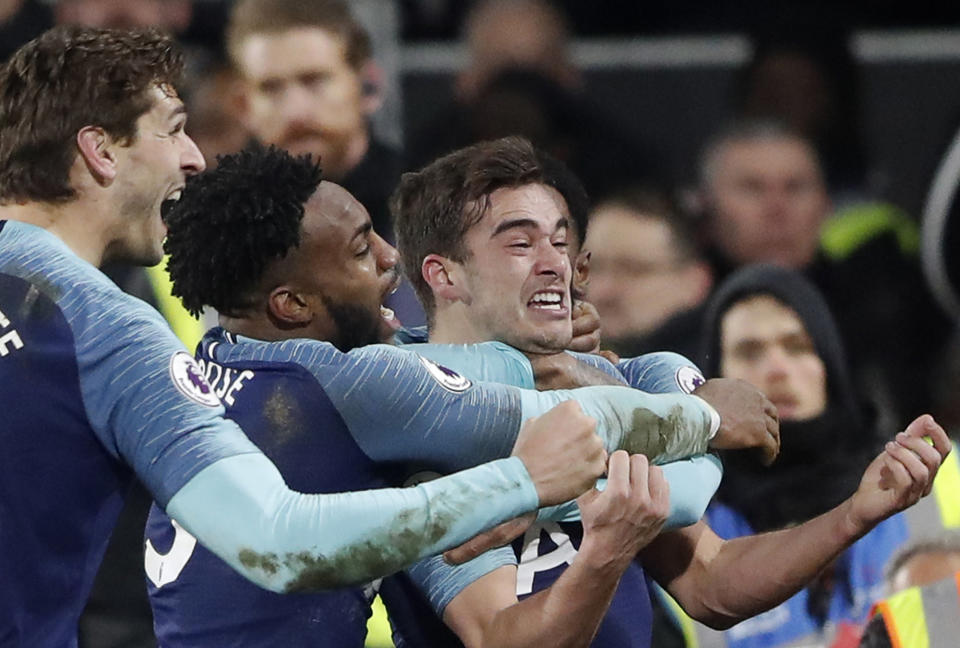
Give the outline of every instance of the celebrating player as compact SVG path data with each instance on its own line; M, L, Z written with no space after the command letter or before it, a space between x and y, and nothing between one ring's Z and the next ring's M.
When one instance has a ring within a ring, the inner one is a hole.
M417 488L309 497L291 492L272 463L223 414L220 398L156 312L119 291L96 267L110 260L149 264L159 261L164 233L160 207L180 196L186 176L203 170L203 159L184 129L186 114L174 88L183 62L171 40L154 32L57 28L22 47L0 70L0 403L5 419L0 435L0 638L23 645L75 645L77 620L122 501L123 488L137 475L168 513L231 566L259 584L278 591L327 588L363 582L462 541L486 527L548 502L561 502L585 490L604 469L603 453L589 422L573 406L533 423L517 438L522 417L547 411L514 391L461 384L459 392L418 362L371 361L367 371L378 375L409 374L432 418L414 433L441 433L444 420L473 417L460 425L486 425L502 434L498 454L505 457L516 439L515 456ZM387 401L353 404L369 425L389 434L411 430ZM710 416L706 405L690 405L701 424L690 426L691 436L705 437ZM326 419L308 421L321 428Z
M415 174L405 174L393 202L396 230L407 273L428 312L431 342L470 343L496 339L534 355L561 351L571 339L571 266L568 251L572 235L581 235L571 225L576 210L543 157L522 139L508 138L460 149L434 162ZM642 565L696 618L714 625L728 625L775 605L799 589L844 548L891 513L910 505L928 491L941 460L950 449L943 431L930 417L915 420L868 468L854 497L820 518L787 531L723 542L702 522L654 537L641 551ZM575 528L546 523L518 544L519 568L487 558L468 569L452 571L434 560L429 568L412 570L445 622L468 644L524 645L544 636L572 636L583 624L589 601L567 614L559 613L554 590L560 585L568 592L579 559L574 550L580 539ZM626 565L613 602L594 639L597 646L650 646L650 606L639 565ZM425 625L420 623L405 638L410 645L442 645L435 635L424 641ZM614 560L630 561L632 546L624 543Z

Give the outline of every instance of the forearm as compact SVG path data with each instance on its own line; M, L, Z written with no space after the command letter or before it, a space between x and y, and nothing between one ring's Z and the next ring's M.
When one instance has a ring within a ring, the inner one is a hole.
M782 530L722 541L711 532L699 544L690 574L666 586L690 616L713 627L725 628L769 609L786 600L808 584L826 566L866 532L857 528L849 520L850 499L838 507L801 525ZM669 533L656 542L672 543Z
M589 538L585 538L576 559L552 586L512 605L502 608L484 625L481 639L470 638L464 642L468 647L481 646L516 648L537 647L546 645L564 647L587 646L594 637L615 593L625 565L608 562L603 551L590 545Z
M597 433L603 438L608 451L623 449L632 454L645 454L653 463L662 463L706 452L709 441L719 425L719 416L704 400L685 394L651 394L627 387L611 386L596 386L570 390L558 390L543 392L520 390L522 414L524 419L541 414L560 402L571 399L576 400L586 414L597 420Z
M326 589L360 584L393 572L419 559L457 545L479 532L536 507L537 493L522 463L516 458L498 461L410 488L323 495L304 495L288 490L274 465L257 453L223 459L200 472L173 496L167 507L168 514L232 567L262 587L280 592Z

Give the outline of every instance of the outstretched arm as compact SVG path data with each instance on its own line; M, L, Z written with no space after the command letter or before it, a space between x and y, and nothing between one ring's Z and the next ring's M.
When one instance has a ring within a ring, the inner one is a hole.
M929 492L940 464L951 448L946 433L928 414L914 421L890 443L868 467L855 494L834 509L801 525L784 530L722 541L705 523L660 536L642 554L644 563L659 583L669 591L690 616L712 627L724 628L779 604L804 586L832 560L881 521L913 504Z

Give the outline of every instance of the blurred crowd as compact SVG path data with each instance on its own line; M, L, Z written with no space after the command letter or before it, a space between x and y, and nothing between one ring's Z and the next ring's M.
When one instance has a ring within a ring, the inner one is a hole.
M188 130L210 164L254 140L319 157L325 178L343 185L369 210L376 231L392 239L388 200L403 173L472 142L519 134L564 162L582 179L592 203L584 245L584 298L598 309L604 348L626 357L667 349L697 360L707 376L738 377L758 385L781 411L782 458L767 470L731 461L709 518L713 527L729 536L778 528L811 518L846 497L881 442L916 416L931 411L953 436L960 425L955 396L960 380L960 352L952 314L933 296L951 287L931 286L921 267L922 216L887 201L861 135L857 67L850 53L848 34L781 18L752 34L751 58L737 74L736 90L720 128L702 143L692 183L679 184L663 166L639 125L597 101L570 53L574 36L655 18L660 29L683 29L674 16L643 15L622 2L623 23L615 24L616 7L591 21L585 7L604 3L553 3L537 0L302 2L303 21L259 9L257 3L206 0L0 0L0 60L53 24L70 23L109 27L152 26L177 34L189 53L188 81L181 91L189 110ZM809 636L820 645L854 645L869 605L884 593L920 582L891 583L919 555L941 556L944 576L959 566L957 544L928 544L890 564L886 584L881 577L886 559L916 534L901 531L890 537L867 536L802 594L788 603L796 628L751 644L749 627L722 640L700 637L700 645L775 646ZM352 5L364 5L365 23L384 12L400 17L394 38L458 37L467 54L443 103L427 106L408 97L403 110L427 110L399 145L378 133L371 121L382 107L397 62L381 60L376 27L355 20ZM117 533L81 628L87 646L150 646L149 608L143 598L139 550L147 499L144 492ZM155 303L173 321L181 317L156 278L139 269L115 268L110 273L123 287ZM694 645L683 623L663 612L654 645ZM405 325L425 322L411 289L396 292L391 305ZM922 247L925 254L949 256L947 225L940 219L940 243ZM702 17L691 21L690 31L706 29ZM719 27L738 28L729 16Z

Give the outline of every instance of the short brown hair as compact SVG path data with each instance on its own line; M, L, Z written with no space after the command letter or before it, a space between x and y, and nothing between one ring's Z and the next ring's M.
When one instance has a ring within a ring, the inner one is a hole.
M551 184L545 176L543 164L531 143L522 137L507 137L501 139L483 142L457 150L436 160L418 172L405 173L391 198L390 207L404 270L432 322L436 304L431 289L421 275L422 260L429 254L440 254L461 263L469 256L462 240L468 230L481 220L489 205L489 195L502 187L517 187L530 184Z
M171 88L180 80L183 68L182 54L171 38L155 30L119 30L76 27L55 27L23 46L0 69L0 204L21 200L63 202L75 198L75 190L69 185L69 172L77 153L75 138L83 126L100 126L114 138L131 141L136 137L136 120L151 108L152 100L148 92L152 87Z
M346 60L355 70L372 57L372 50L370 37L362 25L354 18L346 2L339 0L238 0L231 13L226 32L227 50L235 66L239 68L240 52L243 41L250 35L283 31L300 27L317 27L342 37L346 47Z

